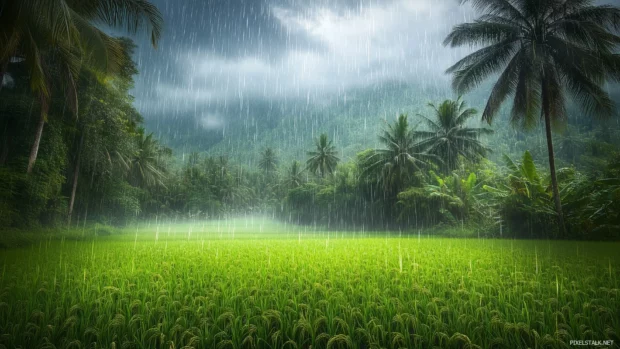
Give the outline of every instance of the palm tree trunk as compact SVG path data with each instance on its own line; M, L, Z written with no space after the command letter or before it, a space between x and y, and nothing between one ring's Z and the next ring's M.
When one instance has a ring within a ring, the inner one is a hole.
M2 166L5 164L8 157L10 141L10 136L8 131L9 127L10 120L11 119L7 118L3 129L2 140L3 138L2 145L2 150L0 154L0 166Z
M5 62L1 62L0 65L0 91L2 90L4 75L5 77L8 67L8 60Z
M543 111L544 116L546 136L547 142L549 162L551 179L552 183L553 197L557 214L559 229L560 236L564 237L566 232L565 228L564 219L558 185L555 166L554 148L553 146L550 117L548 111Z
M70 197L70 201L68 211L68 227L70 227L71 223L73 209L74 205L77 186L78 182L80 167L81 154L84 137L84 133L82 131L80 138L80 140L77 153L73 177L72 189Z
M29 157L27 169L27 173L30 174L36 161L43 130L45 123L46 115L45 111L41 110L40 119L36 131L34 143L33 143Z

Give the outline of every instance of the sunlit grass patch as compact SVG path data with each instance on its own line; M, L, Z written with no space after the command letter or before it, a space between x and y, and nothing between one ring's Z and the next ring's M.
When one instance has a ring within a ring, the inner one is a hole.
M37 348L52 343L57 347L120 347L283 348L462 347L565 347L571 339L618 339L620 328L617 243L596 243L428 238L424 235L364 237L340 232L309 232L294 226L267 236L236 225L235 239L229 229L219 235L216 221L187 234L186 226L170 226L171 233L158 226L138 227L138 235L92 237L83 241L41 241L26 248L2 251L0 285L0 344L10 347Z

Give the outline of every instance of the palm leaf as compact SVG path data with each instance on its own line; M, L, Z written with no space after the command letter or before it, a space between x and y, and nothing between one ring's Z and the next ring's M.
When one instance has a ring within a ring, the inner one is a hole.
M519 32L519 28L513 25L482 20L477 20L472 23L467 23L455 26L450 34L446 38L443 44L446 46L457 47L466 44L473 46L476 45L488 45L497 44L507 40L513 40L518 38Z
M455 91L460 94L465 94L478 85L491 75L500 71L504 66L510 62L517 51L516 41L505 42L500 45L491 46L480 50L469 55L447 70L448 73L454 72L453 77L452 86Z

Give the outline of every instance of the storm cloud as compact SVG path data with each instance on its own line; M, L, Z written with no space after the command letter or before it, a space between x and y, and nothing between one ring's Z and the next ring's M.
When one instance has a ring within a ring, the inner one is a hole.
M137 78L135 91L136 105L148 119L150 115L192 115L204 121L204 115L217 115L217 120L226 119L221 113L230 104L238 104L250 99L280 102L293 99L317 102L326 96L342 94L351 89L396 80L422 84L447 84L446 68L465 52L443 47L441 43L454 24L472 19L471 11L454 0L332 1L301 2L297 1L229 1L161 0L155 2L164 15L166 23L165 35L160 46L167 49L152 50L142 41L136 56L142 74ZM209 121L209 127L220 124Z

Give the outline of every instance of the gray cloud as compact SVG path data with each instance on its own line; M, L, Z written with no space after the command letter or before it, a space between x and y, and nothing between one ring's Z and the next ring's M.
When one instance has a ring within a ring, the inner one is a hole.
M467 8L458 6L456 1L409 0L377 1L318 1L301 4L293 1L249 1L236 0L225 2L163 2L159 4L166 17L167 31L161 47L166 47L168 51L152 51L144 47L139 51L138 58L143 74L138 80L136 89L137 105L144 113L193 113L198 116L206 110L241 101L245 98L262 98L270 100L295 99L315 100L325 95L342 93L348 89L397 79L424 84L445 84L444 70L462 54L462 50L444 48L441 43L453 24L471 19Z

